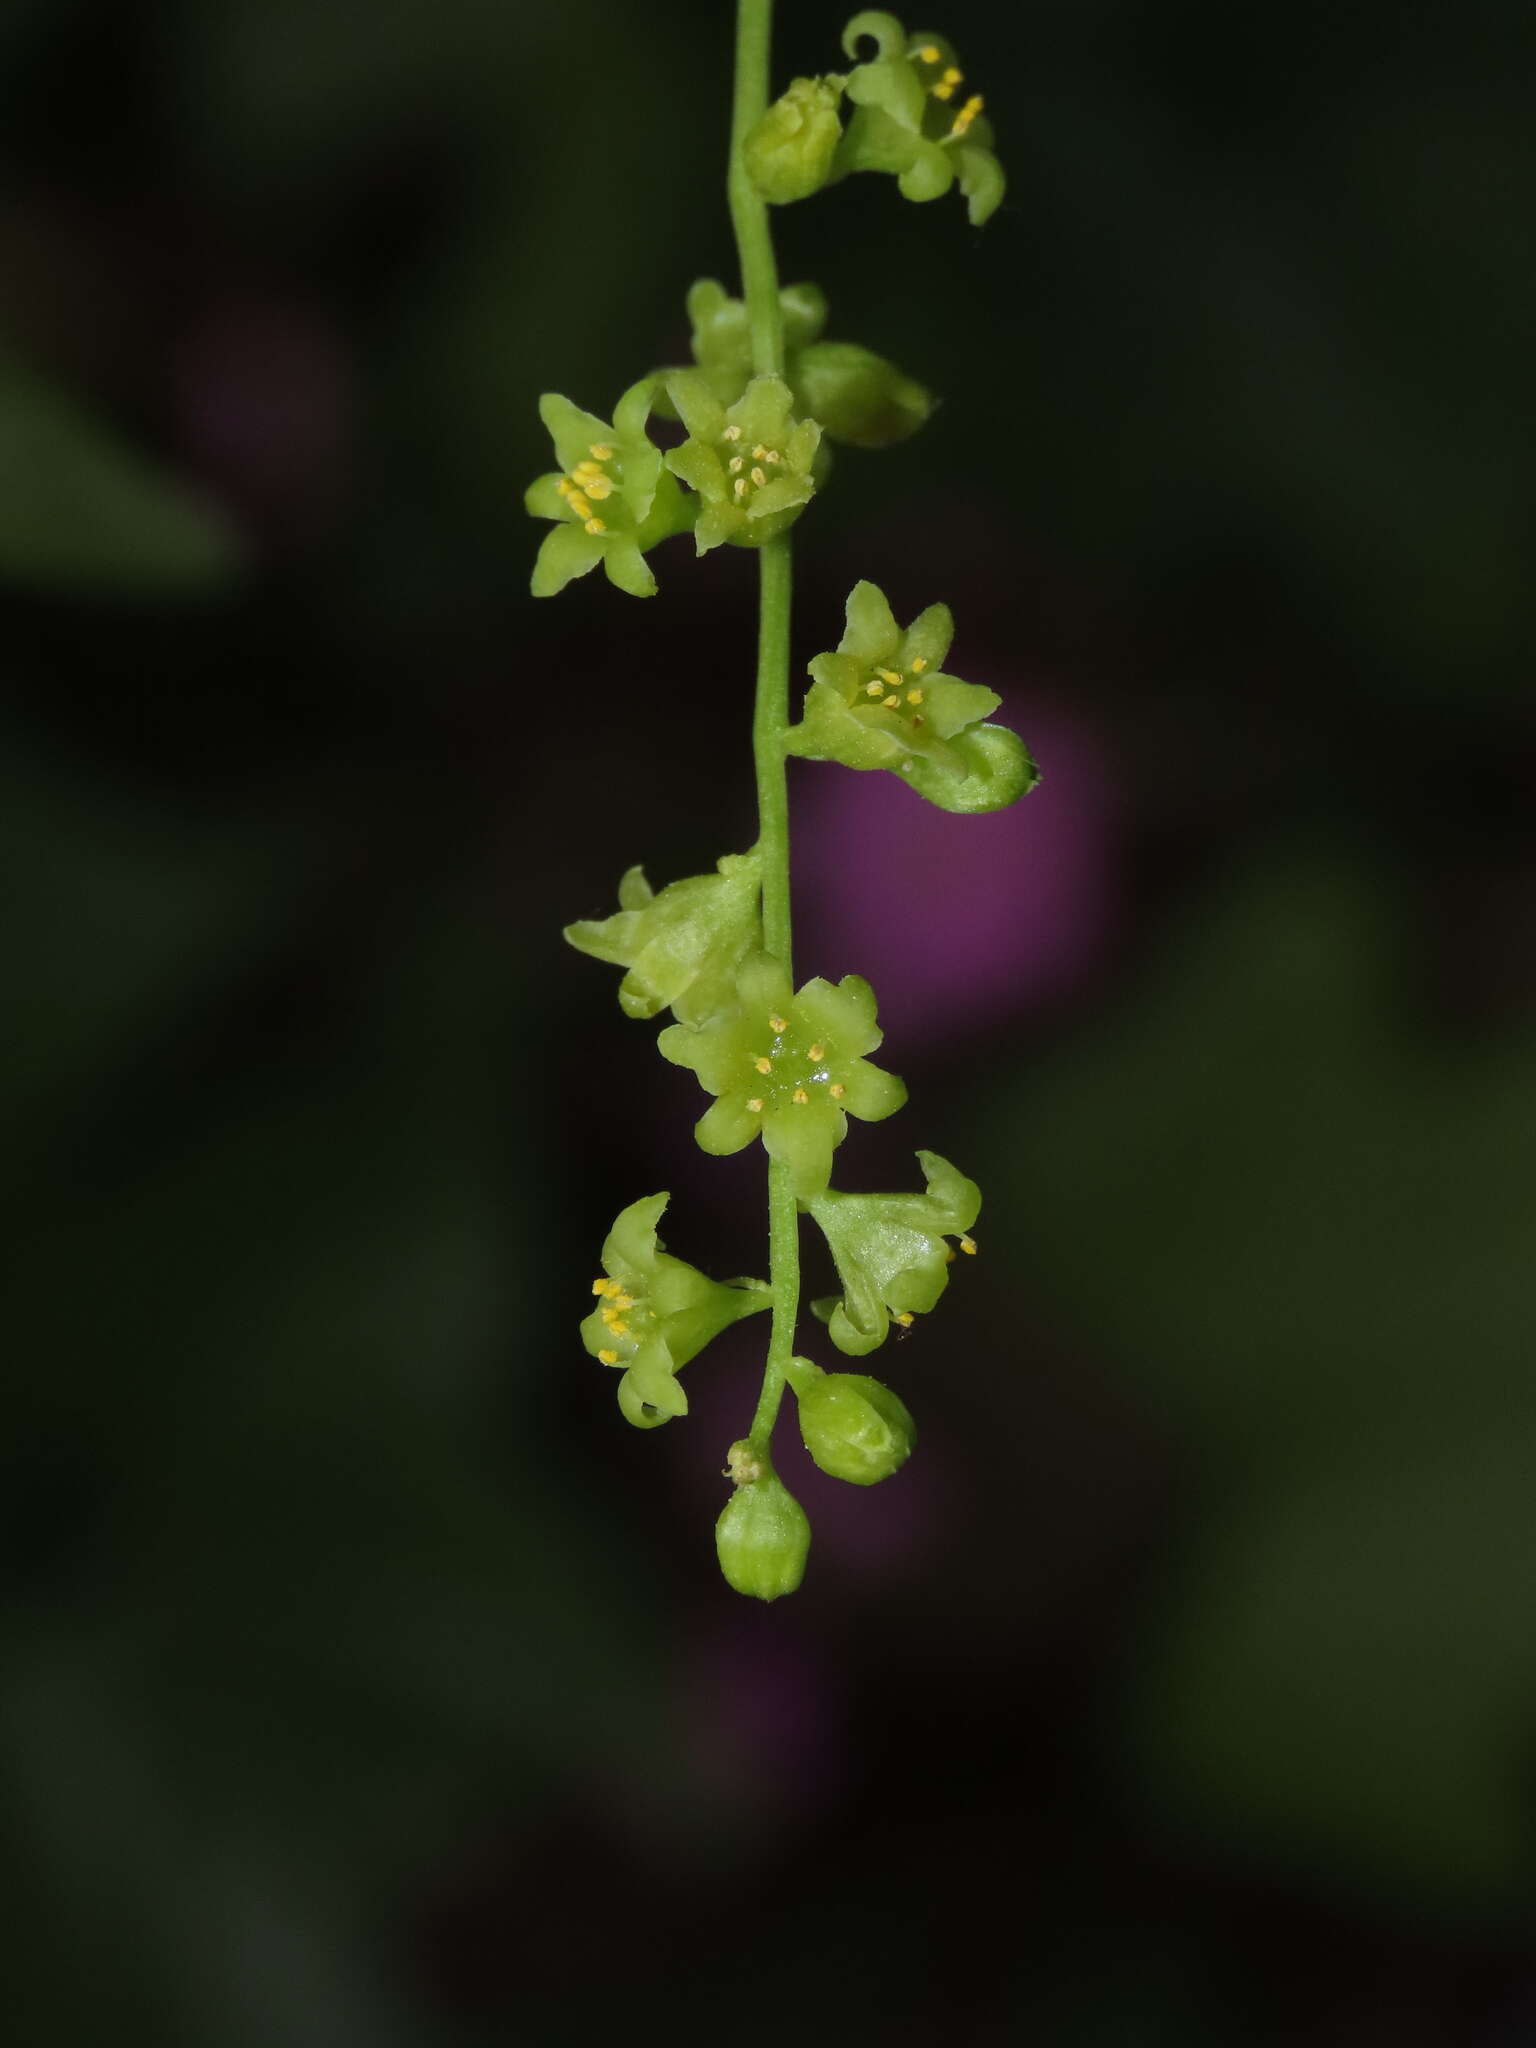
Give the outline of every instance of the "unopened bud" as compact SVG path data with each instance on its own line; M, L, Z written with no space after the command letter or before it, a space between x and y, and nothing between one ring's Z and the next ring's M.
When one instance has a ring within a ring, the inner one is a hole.
M871 1376L821 1372L797 1385L800 1428L807 1449L817 1466L831 1476L859 1485L870 1485L892 1475L905 1462L915 1443L915 1425L907 1408L893 1392Z
M930 392L886 360L860 344L817 341L795 352L791 373L801 413L818 421L829 439L872 450L887 447L910 437L928 420L935 402Z
M837 109L842 91L841 77L824 79L798 78L765 112L744 138L743 156L749 176L764 199L775 204L789 203L812 195L826 184L842 131Z
M803 1509L769 1467L765 1459L744 1442L732 1446L728 1456L731 1472L758 1470L762 1476L739 1483L716 1522L716 1545L722 1574L734 1591L769 1602L798 1588L803 1577L810 1541L810 1526Z

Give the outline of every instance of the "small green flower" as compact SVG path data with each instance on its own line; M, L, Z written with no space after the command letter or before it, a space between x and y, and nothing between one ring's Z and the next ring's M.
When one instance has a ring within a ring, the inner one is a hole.
M846 629L837 651L814 657L802 721L786 734L787 752L861 769L884 768L899 774L924 796L949 810L997 809L1031 788L1039 776L1022 743L1007 729L979 723L1001 703L996 693L946 674L941 667L953 637L953 616L942 603L927 608L903 633L879 587L862 580L846 600Z
M626 1368L617 1393L621 1412L638 1427L653 1427L687 1411L687 1397L674 1375L729 1324L771 1305L766 1283L717 1284L685 1262L665 1253L655 1228L670 1199L666 1192L634 1202L618 1215L602 1249L603 1275L592 1283L596 1305L580 1326L586 1351L606 1366Z
M816 491L811 469L822 431L814 420L794 421L790 389L779 377L753 377L739 401L722 407L702 373L681 371L666 380L669 395L688 430L689 439L665 455L666 465L697 492L703 501L694 532L700 555L725 541L756 547L784 532Z
M772 204L790 203L811 195L827 183L842 131L838 111L845 80L836 74L821 78L797 78L748 131L742 147L746 170L761 196Z
M619 986L619 1003L628 1016L647 1020L669 1005L682 1023L696 1024L735 1001L735 974L744 957L761 945L758 860L753 855L726 855L717 864L717 874L680 879L654 894L640 866L629 868L619 883L620 911L606 919L578 921L565 928L565 937L577 950L629 970Z
M540 401L540 415L552 438L562 471L539 476L525 494L526 509L534 516L559 522L541 544L532 577L532 593L550 597L602 561L610 581L633 596L655 595L656 580L642 558L649 548L692 525L692 507L662 464L661 453L645 434L654 382L647 377L621 396L611 425L584 411L559 394L545 394Z
M881 356L857 344L820 339L828 317L827 299L817 286L807 283L782 288L779 299L785 349L785 374L798 416L816 420L826 440L869 449L884 448L911 436L929 418L935 403L932 394ZM730 297L716 279L700 279L690 289L686 303L692 326L691 347L698 369L721 406L729 406L743 394L752 374L751 339L744 300ZM657 411L670 409L670 401L657 400Z
M851 1355L863 1356L885 1342L892 1316L904 1326L935 1307L946 1286L954 1252L945 1239L956 1236L961 1250L973 1254L977 1247L969 1235L982 1202L978 1187L937 1154L920 1150L917 1155L928 1185L924 1194L847 1194L829 1188L803 1203L825 1234L844 1289L843 1297L814 1304L816 1314L829 1321L829 1334L840 1349Z
M736 1488L716 1522L716 1547L722 1574L734 1590L768 1602L798 1589L803 1577L812 1535L804 1510L779 1480L765 1454L759 1454L747 1439L731 1445L727 1463Z
M1005 176L992 148L992 130L982 112L982 95L961 93L964 76L951 46L942 38L926 34L909 37L898 20L884 11L866 10L852 17L844 31L843 48L852 58L862 37L874 38L878 53L848 75L846 91L855 108L834 158L833 177L863 170L895 173L903 197L920 202L940 197L958 179L972 225L980 226L996 209L1005 192Z
M904 1403L884 1384L866 1375L827 1373L807 1360L796 1358L789 1363L785 1373L796 1394L802 1439L815 1464L830 1476L858 1485L870 1485L893 1475L908 1458L915 1444L915 1424Z
M700 1148L714 1154L735 1153L760 1135L769 1156L790 1166L797 1195L804 1200L826 1188L834 1150L846 1134L846 1115L874 1122L896 1112L907 1098L904 1083L862 1057L881 1044L873 992L863 978L848 975L836 986L818 977L794 993L781 963L760 954L747 961L737 978L737 1005L696 1028L673 1024L660 1034L659 1048L666 1059L695 1071L703 1087L717 1099L695 1128Z

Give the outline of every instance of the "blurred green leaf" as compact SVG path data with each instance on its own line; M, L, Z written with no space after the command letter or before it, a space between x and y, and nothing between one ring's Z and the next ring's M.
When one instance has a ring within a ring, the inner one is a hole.
M228 580L241 564L243 549L225 516L119 438L114 431L41 375L0 354L0 577L37 589L83 588L156 594L204 590Z

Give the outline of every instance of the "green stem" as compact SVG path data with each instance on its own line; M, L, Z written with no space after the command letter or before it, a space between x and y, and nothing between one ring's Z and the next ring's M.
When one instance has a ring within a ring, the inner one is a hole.
M759 815L758 853L761 863L765 947L792 974L789 832L784 736L788 723L788 680L792 574L790 542L786 535L761 546L758 657L753 736ZM783 375L784 363L777 269L767 206L750 182L743 156L743 140L768 105L773 0L738 0L735 82L728 193L746 303L755 375ZM749 1436L755 1447L765 1455L783 1393L785 1363L793 1354L799 1301L798 1208L788 1167L771 1161L768 1170L769 1243L772 1326L764 1382Z

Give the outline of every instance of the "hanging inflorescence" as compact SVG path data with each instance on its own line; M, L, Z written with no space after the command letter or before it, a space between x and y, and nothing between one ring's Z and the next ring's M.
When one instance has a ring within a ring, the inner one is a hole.
M616 913L567 928L578 949L624 969L618 1000L631 1018L673 1014L657 1041L664 1058L693 1072L710 1101L695 1130L706 1153L734 1153L760 1140L770 1162L770 1281L717 1282L663 1250L655 1230L670 1197L645 1196L620 1212L607 1239L580 1332L589 1355L619 1372L618 1403L628 1421L647 1429L688 1413L679 1371L730 1323L771 1307L774 1322L764 1389L751 1430L726 1453L733 1492L716 1525L721 1569L736 1589L768 1600L799 1586L810 1541L807 1517L774 1471L769 1441L782 1388L791 1388L809 1455L830 1475L864 1486L894 1474L913 1449L913 1419L891 1390L866 1374L830 1373L792 1351L799 1284L794 1219L807 1214L825 1235L842 1291L811 1305L838 1351L861 1357L938 1305L958 1250L972 1254L980 1190L938 1154L918 1152L925 1192L860 1195L830 1185L849 1119L883 1120L906 1102L904 1083L869 1058L881 1045L874 992L859 976L794 984L788 957L788 825L766 805L756 845L654 892L638 866L622 877ZM776 102L741 111L749 32L766 73L768 0L743 0L733 172L747 194L736 220L749 287L741 300L705 279L688 292L693 365L652 372L625 391L607 422L552 394L540 401L559 467L529 487L527 510L552 522L533 571L533 593L550 596L601 563L613 584L637 597L657 590L647 557L667 537L692 531L699 555L724 543L763 550L766 559L829 477L828 444L887 449L921 428L934 403L921 385L863 345L824 338L828 303L814 285L776 289L765 205L802 200L856 170L892 173L906 199L931 201L958 184L975 226L989 218L1005 190L987 119L949 43L875 10L855 14L843 34L851 71L795 80ZM878 585L861 580L850 593L838 648L815 656L799 721L765 719L761 660L757 742L760 791L782 777L784 756L891 772L922 798L956 814L996 811L1033 788L1038 774L1019 736L991 720L998 696L945 670L955 625L946 605L931 603L903 628ZM647 432L653 415L681 424L686 438L664 453ZM787 632L788 550L783 551L783 631ZM764 903L782 903L777 939Z

